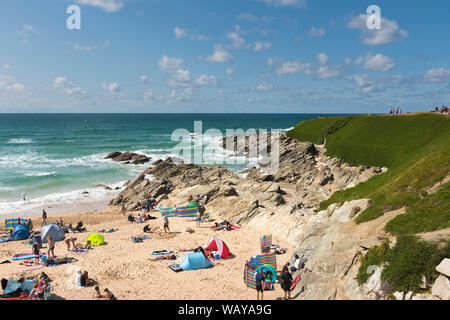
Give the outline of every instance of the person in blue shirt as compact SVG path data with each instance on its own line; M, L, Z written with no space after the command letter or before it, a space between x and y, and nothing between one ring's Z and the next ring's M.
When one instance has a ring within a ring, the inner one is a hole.
M261 300L263 300L263 296L264 280L263 271L261 268L258 273L257 273L255 277L257 294L257 300L259 300L259 292L261 292Z

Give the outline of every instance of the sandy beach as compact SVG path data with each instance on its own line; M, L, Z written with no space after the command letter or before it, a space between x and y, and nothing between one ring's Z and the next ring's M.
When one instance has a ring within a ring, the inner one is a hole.
M164 235L162 227L163 223L158 211L152 211L151 215L159 218L140 224L128 222L125 216L112 207L105 210L79 214L49 215L47 222L52 223L62 216L65 223L75 224L81 220L87 229L87 233L66 234L66 239L69 235L77 237L77 242L83 242L90 233L103 229L118 228L117 232L104 234L106 244L95 248L84 254L67 252L66 244L62 241L56 243L55 252L56 256L65 256L77 258L77 262L73 263L27 271L25 266L19 265L19 261L13 261L9 258L14 254L31 252L31 246L19 241L3 243L0 247L0 261L10 260L12 263L0 264L0 278L17 279L21 276L32 278L44 271L52 280L52 299L93 299L93 287L82 287L74 286L71 280L76 269L87 270L91 278L97 281L101 289L108 288L120 299L162 299L209 300L214 299L237 300L256 299L256 291L246 287L243 280L243 270L245 261L260 252L259 239L266 231L252 226L243 226L240 230L226 231L215 231L209 228L213 223L203 223L200 228L195 228L195 222L179 218L170 218L170 228L173 233ZM217 260L212 268L175 273L168 266L175 261L150 261L152 251L159 250L173 250L177 255L179 263L186 253L179 250L207 244L211 235L220 238L227 244L234 258ZM277 256L278 269L289 260L293 250L286 240L274 238L274 243L289 249L287 254ZM274 291L265 291L264 299L275 299L284 296L280 286L276 285ZM41 230L41 217L32 217L34 230ZM132 242L131 237L149 235L151 238L139 243ZM142 230L147 222L155 232L146 235ZM195 229L194 233L185 232L187 228Z

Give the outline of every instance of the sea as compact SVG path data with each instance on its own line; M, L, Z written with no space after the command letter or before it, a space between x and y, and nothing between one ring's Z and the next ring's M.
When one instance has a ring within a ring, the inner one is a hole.
M0 218L39 215L44 208L48 213L79 212L89 209L101 209L124 188L124 183L133 178L157 160L172 157L188 162L194 159L183 147L199 139L202 146L202 156L200 161L202 165L224 165L238 173L254 163L224 163L229 154L219 147L221 137L227 135L227 130L274 129L285 131L289 130L302 121L319 117L319 114L159 114L0 114ZM134 165L118 163L104 158L109 153L115 151L130 151L151 157L151 161L142 165ZM192 140L182 140L186 133Z

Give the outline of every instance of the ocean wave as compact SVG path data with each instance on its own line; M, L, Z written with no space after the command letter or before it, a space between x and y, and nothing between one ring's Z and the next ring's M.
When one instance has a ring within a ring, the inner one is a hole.
M26 144L33 143L33 140L32 139L22 138L13 138L8 141L8 144Z
M112 190L108 190L101 186L76 190L72 191L58 193L54 193L35 198L30 198L26 201L19 200L17 201L0 201L0 216L6 216L22 214L37 214L44 208L51 208L60 207L67 211L79 205L84 204L103 201L106 201L118 195L124 188L124 181L123 181L109 185ZM115 190L116 186L120 189Z
M38 177L43 176L55 176L56 174L56 172L28 172L23 175L31 177L36 176Z

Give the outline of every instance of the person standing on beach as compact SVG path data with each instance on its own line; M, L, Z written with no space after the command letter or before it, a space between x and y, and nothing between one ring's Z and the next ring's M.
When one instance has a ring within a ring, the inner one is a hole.
M169 221L168 216L169 215L165 214L163 216L164 227L164 231L166 232L169 231L167 232L171 233L169 227ZM167 228L167 231L166 230Z
M48 237L48 251L47 253L48 259L55 258L54 250L55 246L55 243L52 237Z
M289 274L288 267L286 266L284 266L281 275L281 286L284 291L284 299L291 299L290 293L290 289L292 282L292 276L290 272Z
M262 299L263 301L264 279L262 267L256 275L255 278L257 294L257 300L260 300L259 297L259 292L261 292L261 301Z
M42 216L42 225L46 225L47 214L45 210L46 209L43 209Z

